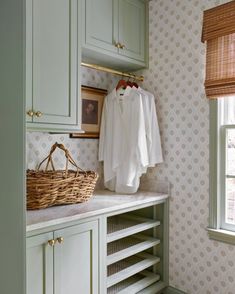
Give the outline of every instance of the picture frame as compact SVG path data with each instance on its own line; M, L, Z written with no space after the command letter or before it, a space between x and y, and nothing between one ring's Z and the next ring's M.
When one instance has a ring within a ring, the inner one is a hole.
M82 85L81 90L81 105L82 109L81 114L81 127L84 132L85 133L74 133L70 134L71 139L72 138L93 138L91 139L97 138L98 140L99 136L100 128L102 112L104 99L107 94L107 90Z

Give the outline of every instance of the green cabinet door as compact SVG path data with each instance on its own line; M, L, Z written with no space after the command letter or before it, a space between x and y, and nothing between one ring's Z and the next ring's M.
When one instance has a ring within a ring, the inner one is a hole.
M53 239L53 232L27 238L27 249L26 253L27 271L27 294L53 294L53 247L47 244L49 240Z
M119 49L119 54L131 58L144 62L146 58L146 1L140 0L118 0L119 30L119 41L121 45L124 45L123 49Z
M31 128L33 124L50 128L50 125L56 129L56 125L60 125L60 129L79 125L80 73L80 60L81 50L80 46L81 42L80 37L80 18L79 13L81 13L80 0L27 0L26 17L26 102L27 107L26 112L32 110L34 114L31 118L27 113L27 120L32 121Z
M82 10L83 14L82 29L82 58L84 62L93 63L113 68L124 70L136 70L147 66L147 54L148 46L147 42L148 28L146 24L148 20L148 1L142 0L82 0Z
M98 277L99 273L98 260L98 221L93 221L87 223L64 229L55 231L54 238L60 241L62 236L63 240L60 244L58 241L54 248L54 268L55 286L54 293L59 294L98 294Z
M117 0L83 0L83 10L84 14L83 21L83 46L90 47L94 47L98 50L105 50L116 53L118 52L118 48L114 45L118 43L118 21Z

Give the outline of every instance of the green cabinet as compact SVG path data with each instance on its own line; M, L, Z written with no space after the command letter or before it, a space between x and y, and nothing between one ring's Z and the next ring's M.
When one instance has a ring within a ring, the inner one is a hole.
M148 1L140 0L83 0L83 26L82 57L83 61L98 63L102 65L124 69L135 69L142 68L147 66L148 49L147 42L148 29L147 22Z
M143 62L145 61L146 29L146 25L145 24L146 20L145 18L146 14L145 9L145 1L127 0L119 0L118 14L119 18L119 42L125 46L119 50L119 54Z
M48 241L53 239L53 233L47 233L29 238L27 238L26 260L27 270L26 274L27 280L27 294L53 294L53 247L48 245Z
M98 263L99 254L98 249L98 220L86 223L44 234L27 238L27 294L66 294L70 293L77 294L98 294L98 276L99 272Z
M83 11L85 11L83 24L84 40L83 44L95 48L95 47L111 52L118 54L118 48L114 46L118 41L118 21L117 0L84 0L83 3Z
M80 35L81 26L80 21L81 5L79 0L27 0L26 7L26 113L28 128L34 129L58 131L63 130L80 130L80 78L81 44Z

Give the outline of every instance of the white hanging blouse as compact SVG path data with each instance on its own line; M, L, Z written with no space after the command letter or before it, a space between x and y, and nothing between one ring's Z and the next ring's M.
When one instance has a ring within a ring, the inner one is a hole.
M159 154L155 154L155 148L158 141L160 142L159 129L156 133L156 126L158 130L157 119L154 123L156 113L154 99L146 92L142 89L127 87L122 96L120 95L120 91L113 90L105 99L103 109L101 124L99 150L99 160L104 162L104 186L110 190L122 193L135 193L139 186L139 177L146 171L148 166L153 166L154 164L162 161L161 152L161 148L156 150ZM151 138L157 134L158 138Z

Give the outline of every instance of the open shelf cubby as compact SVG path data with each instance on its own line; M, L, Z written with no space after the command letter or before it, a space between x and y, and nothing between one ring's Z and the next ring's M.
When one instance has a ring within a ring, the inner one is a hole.
M161 254L157 254L161 252L161 245L162 219L156 219L156 215L154 213L154 207L137 210L131 213L125 213L113 216L107 217L107 234L106 238L107 242L107 255L106 259L107 271L107 294L133 294L138 293L159 282L161 277Z

